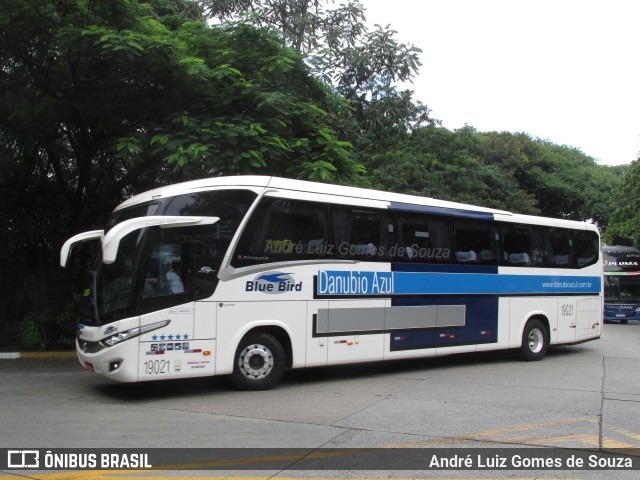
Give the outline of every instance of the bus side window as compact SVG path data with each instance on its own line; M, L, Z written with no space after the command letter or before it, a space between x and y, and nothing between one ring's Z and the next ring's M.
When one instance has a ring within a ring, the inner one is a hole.
M392 241L394 235L392 218L390 212L337 206L332 206L331 211L333 242L335 248L336 258L369 261L386 261L390 259Z
M419 213L398 213L397 217L398 233L398 260L423 263L449 263L452 258L448 219L443 217L431 216Z
M597 234L591 231L586 231L582 232L575 232L573 239L573 248L575 260L574 267L581 268L591 265L597 262L599 249L598 244L599 240Z
M454 221L454 245L455 259L457 263L467 263L496 264L497 259L495 242L496 236L496 229L491 223L460 219Z
M232 259L232 266L239 267L264 263L303 260L310 260L331 258L331 250L328 246L328 233L327 206L321 203L266 197L254 212L244 230Z
M529 225L509 224L503 224L503 240L502 247L504 264L512 266L543 266L543 247L541 243L540 229Z
M567 268L571 265L572 260L571 255L571 240L568 229L552 228L544 228L544 255L545 265L550 267Z

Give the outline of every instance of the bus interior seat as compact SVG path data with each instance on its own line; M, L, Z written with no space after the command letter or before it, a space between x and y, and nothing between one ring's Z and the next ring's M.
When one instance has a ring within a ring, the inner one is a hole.
M324 241L321 237L320 239L311 239L308 243L306 249L303 253L310 255L321 255L324 250Z
M371 243L366 244L350 244L350 251L355 253L357 256L374 257L377 255L377 247Z
M479 256L481 261L487 261L487 262L496 260L495 259L495 254L493 250L489 250L485 249L479 252Z
M468 251L457 251L455 252L456 258L457 261L461 263L475 262L477 260L477 256L475 252L476 251L470 250Z
M528 264L530 260L529 254L525 253L512 253L508 255L508 262L511 264Z
M566 254L568 255L554 255L552 259L554 265L569 265L569 263L570 255Z
M593 255L589 257L579 257L577 260L578 266L581 267L591 264L595 259L596 258L595 255Z
M406 246L408 247L405 247L401 250L406 258L410 260L411 260L417 257L418 253L415 249L410 246Z

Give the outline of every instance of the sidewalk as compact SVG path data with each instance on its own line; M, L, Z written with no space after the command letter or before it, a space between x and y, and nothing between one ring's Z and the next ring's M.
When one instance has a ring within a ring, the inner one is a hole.
M0 360L11 359L29 358L32 359L43 359L66 358L76 358L76 351L35 351L33 352L0 352Z

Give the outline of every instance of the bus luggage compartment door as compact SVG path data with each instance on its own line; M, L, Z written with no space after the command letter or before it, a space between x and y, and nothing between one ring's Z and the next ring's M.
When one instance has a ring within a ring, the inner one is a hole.
M602 306L600 298L579 298L577 304L577 330L576 335L578 339L591 335L600 334L602 319Z
M329 307L327 311L318 310L318 331L328 334L328 364L383 360L384 345L385 311L386 300L335 300L329 301Z

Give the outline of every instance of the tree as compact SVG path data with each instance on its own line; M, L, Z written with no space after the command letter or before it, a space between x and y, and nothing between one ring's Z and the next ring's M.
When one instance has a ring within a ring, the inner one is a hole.
M250 15L255 23L262 27L269 27L279 32L287 46L306 53L316 53L326 48L328 52L336 53L346 46L355 46L365 30L364 23L364 9L358 0L342 4L333 9L326 8L327 0L271 0L266 2L258 0L201 0L209 16L225 20L230 20L242 15Z
M321 83L313 78L296 52L283 48L267 32L246 25L209 28L202 22L183 22L174 32L155 19L149 6L126 0L110 2L48 1L21 2L5 0L2 28L4 77L0 110L3 114L1 129L21 144L23 162L45 168L55 179L66 200L76 208L92 204L91 216L96 214L95 206L107 210L126 185L135 188L145 173L168 167L196 169L200 174L240 173L260 170L313 179L354 179L362 169L350 159L349 144L337 140L322 107L333 107L339 104Z
M595 160L576 149L533 138L524 133L494 132L478 132L470 125L454 131L434 126L414 130L408 138L383 154L375 155L369 164L373 183L381 188L474 204L521 213L593 221L601 227L605 227L614 208L610 193L620 183L621 171L617 168L598 165Z
M421 50L413 45L398 42L395 38L396 32L389 25L369 31L366 27L365 9L359 0L355 0L332 8L333 0L272 0L267 2L256 0L202 0L206 13L220 21L230 21L242 16L258 26L272 28L282 37L286 44L304 54L316 75L351 103L351 122L337 117L335 125L337 130L346 134L360 154L381 152L394 143L403 139L413 128L437 122L430 118L428 106L412 100L413 91L398 89L398 84L412 81L420 66L419 55Z
M99 2L80 0L0 0L0 131L3 177L0 187L1 208L0 243L13 257L4 259L0 280L4 288L0 311L7 318L25 317L27 309L42 312L60 312L59 298L70 298L58 289L66 285L55 265L57 251L65 237L103 222L106 214L125 197L162 183L209 175L263 172L301 178L350 183L358 182L362 168L353 158L351 146L338 138L328 115L345 108L343 101L312 75L299 53L286 47L268 31L245 24L208 27L191 1L157 0L147 5L134 0ZM8 272L21 272L18 281Z
M621 187L615 190L613 194L614 200L618 206L611 216L610 222L605 231L604 237L607 242L611 244L617 244L633 246L640 246L640 159L633 162L630 166L628 172L624 178Z
M516 179L499 164L486 161L484 155L486 138L472 127L468 126L455 131L440 127L431 126L415 130L405 142L384 154L374 156L371 169L372 182L382 188L400 192L420 195L524 213L536 213L532 196L521 189Z

